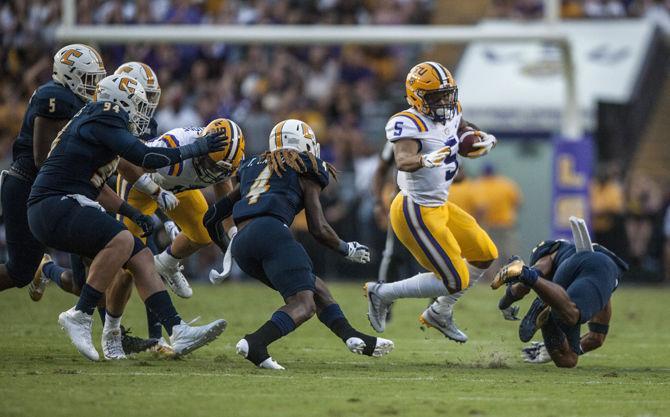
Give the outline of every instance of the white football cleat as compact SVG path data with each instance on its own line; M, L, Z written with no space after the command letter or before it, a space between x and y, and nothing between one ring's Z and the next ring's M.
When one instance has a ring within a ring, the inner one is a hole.
M380 357L390 353L394 348L394 343L390 340L385 339L383 338L377 337L374 351L372 355L374 357ZM366 343L361 339L357 337L352 337L346 340L347 348L353 353L359 354L363 354L363 352L366 347Z
M64 312L60 313L58 320L59 324L67 333L71 341L80 353L90 360L95 361L99 361L99 355L92 342L92 332L93 316L72 308Z
M258 367L264 369L281 370L285 370L285 368L276 362L272 357L269 357L259 364ZM236 350L237 354L245 358L246 359L248 355L249 351L249 347L248 342L244 337L236 345Z
M192 289L186 278L182 272L183 266L179 264L173 267L166 264L161 261L159 255L154 256L155 268L158 273L172 291L178 296L182 298L190 298L193 293Z
M183 356L209 343L214 340L225 330L227 323L224 319L220 319L203 326L191 326L183 321L180 325L174 326L170 338L170 342L176 356Z
M367 282L364 286L365 295L368 300L368 318L370 323L374 330L380 333L385 330L386 319L389 307L392 303L385 302L377 293L378 288L384 284L373 282Z
M468 340L468 336L459 329L458 328L453 321L453 312L451 311L447 314L438 315L430 306L419 316L419 321L423 326L432 327L441 332L446 337L459 343L464 343Z
M44 254L42 259L34 275L33 279L28 286L28 290L30 298L35 302L40 301L43 295L47 285L50 280L44 275L43 270L44 265L53 261L49 254Z
M114 360L127 359L123 349L122 341L122 337L121 328L115 329L106 331L103 329L102 337L101 342L103 353L104 358L108 360Z

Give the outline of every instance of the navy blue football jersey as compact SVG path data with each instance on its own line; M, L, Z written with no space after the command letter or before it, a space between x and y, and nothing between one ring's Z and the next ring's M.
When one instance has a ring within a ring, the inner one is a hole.
M44 198L55 195L80 194L94 200L107 179L116 169L119 158L115 149L119 143L138 141L128 131L128 114L122 108L110 102L93 102L86 105L66 126L54 141L50 152L35 181L28 201L29 205ZM127 135L119 135L114 145L104 140L103 130L116 130Z
M13 157L14 165L24 174L34 177L37 173L33 155L33 133L34 121L37 116L55 119L61 119L70 120L86 103L68 88L54 81L49 81L36 89L31 98L25 113L21 129L17 138L13 145ZM54 131L53 135L54 139L58 133Z
M286 171L280 176L270 170L266 161L259 156L255 156L241 164L238 174L242 199L236 203L233 209L233 217L236 223L255 217L270 216L277 218L287 225L291 225L295 216L304 208L303 201L303 191L300 185L299 177L302 175L317 182L323 190L329 183L329 174L325 163L317 158L317 171L312 170L312 163L306 154L301 154L301 158L308 169L308 173L300 174L286 164Z

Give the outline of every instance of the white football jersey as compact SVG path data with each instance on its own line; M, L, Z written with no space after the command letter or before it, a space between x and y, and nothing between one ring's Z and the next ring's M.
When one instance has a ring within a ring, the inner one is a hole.
M386 126L386 134L388 142L394 142L401 139L414 139L418 141L420 146L419 152L423 154L435 151L446 146L451 146L451 154L440 167L430 168L421 168L414 172L399 171L397 177L398 185L402 193L416 203L424 206L435 207L443 205L447 200L450 186L459 166L458 159L458 148L459 142L457 133L461 118L460 108L456 115L444 124L437 123L415 110L411 108L391 116Z
M150 174L154 182L164 189L176 193L187 190L198 189L202 189L226 179L226 177L216 181L203 174L202 170L194 159L189 159L174 165L161 168ZM151 141L146 143L146 145L152 147L173 148L193 143L198 140L200 134L204 128L200 127L191 127L187 128L176 128L169 131L157 138Z

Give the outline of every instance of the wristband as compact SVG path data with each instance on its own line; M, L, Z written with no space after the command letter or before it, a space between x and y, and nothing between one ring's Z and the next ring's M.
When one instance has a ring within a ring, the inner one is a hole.
M143 193L152 196L158 194L160 191L160 187L152 179L148 173L146 173L141 176L138 179L133 185L133 189L134 188Z
M345 241L341 240L340 239L337 250L341 255L346 256L349 254L349 246Z
M207 144L205 140L199 140L195 142L187 145L180 146L179 148L182 161L207 154L209 150Z
M120 206L118 210L118 214L131 219L138 215L142 214L139 210L133 207L126 202L124 201Z
M598 323L593 322L589 322L588 325L589 330L594 333L599 333L605 335L608 333L609 325Z

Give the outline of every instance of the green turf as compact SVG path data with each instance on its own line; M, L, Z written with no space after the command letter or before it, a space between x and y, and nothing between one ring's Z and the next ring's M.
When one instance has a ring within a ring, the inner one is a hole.
M0 295L1 338L0 347L0 416L274 416L516 416L670 416L670 334L666 319L670 291L662 288L622 288L615 294L612 330L604 347L582 358L577 369L561 370L549 365L526 365L520 359L515 323L503 321L495 308L498 295L482 285L466 295L456 309L457 321L471 338L464 346L446 340L435 331L421 332L416 319L426 302L419 300L400 300L385 336L394 340L397 348L389 357L374 359L353 355L315 319L271 347L271 354L288 369L282 372L260 371L233 353L237 340L263 323L280 303L279 296L258 284L230 284L219 287L195 286L193 299L175 301L185 320L201 314L203 322L223 316L230 324L220 339L180 361L158 360L147 353L122 362L89 362L79 355L55 322L59 312L71 306L74 299L51 285L41 303L30 302L25 289L7 291ZM354 325L366 331L371 331L365 317L366 305L359 285L333 284L333 292ZM138 333L145 334L144 308L134 297L123 321ZM94 342L99 346L100 324L96 317Z

